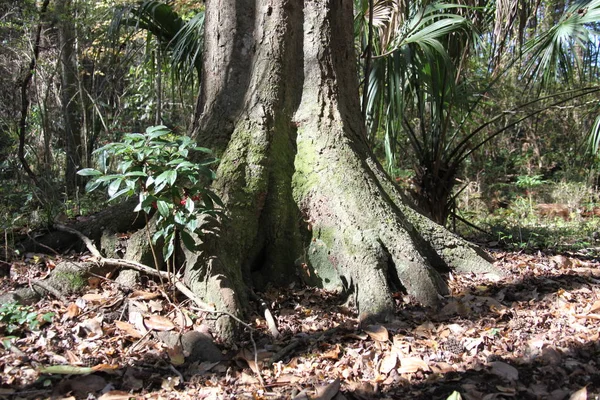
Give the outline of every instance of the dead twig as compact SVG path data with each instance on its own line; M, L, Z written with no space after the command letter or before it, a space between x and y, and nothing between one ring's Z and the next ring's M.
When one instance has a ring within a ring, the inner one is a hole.
M249 290L249 295L252 299L258 303L261 311L264 315L270 332L272 336L276 339L281 335L277 328L277 324L266 302L251 290Z
M97 258L99 263L106 266L130 268L143 272L149 275L160 277L173 280L176 288L184 295L194 302L198 306L198 310L215 314L222 314L230 317L251 330L255 329L244 322L230 312L222 310L216 310L196 296L181 280L176 277L171 277L168 272L156 270L146 265L132 261L120 259L108 258L103 257L102 255L94 245L90 239L77 230L59 224L55 224L55 228L78 236L86 246L92 255Z
M166 281L171 281L180 292L194 302L198 306L198 310L204 312L226 315L233 319L250 330L251 339L253 346L254 354L256 365L258 365L257 360L258 354L256 345L252 333L255 329L230 312L221 310L216 310L201 300L178 278L167 272L152 268L146 265L132 261L119 259L107 258L103 257L102 255L94 245L90 239L77 230L59 224L55 224L56 229L64 231L78 236L86 246L93 256L97 258L99 263L103 265L109 266L131 268L155 276L168 279ZM261 374L257 369L256 373L259 381L264 388L265 384ZM274 320L269 310L268 314L274 327L275 333L279 334L276 328ZM140 342L142 339L135 344Z

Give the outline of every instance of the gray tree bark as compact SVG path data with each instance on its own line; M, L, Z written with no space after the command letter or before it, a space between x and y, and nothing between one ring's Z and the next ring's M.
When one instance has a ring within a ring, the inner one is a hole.
M363 319L385 319L395 312L391 292L400 288L425 305L435 305L448 290L440 272L452 269L498 274L482 252L411 209L369 149L360 110L353 36L352 2L336 0L273 1L267 0L208 0L206 6L205 55L202 92L197 112L196 133L200 145L214 148L221 158L214 187L226 204L228 216L221 223L218 232L200 237L203 251L186 253L186 281L196 294L219 309L239 315L243 313L247 290L250 286L281 285L299 279L311 284L343 291L350 295ZM215 320L216 333L226 341L234 338L237 329L233 319L223 316Z

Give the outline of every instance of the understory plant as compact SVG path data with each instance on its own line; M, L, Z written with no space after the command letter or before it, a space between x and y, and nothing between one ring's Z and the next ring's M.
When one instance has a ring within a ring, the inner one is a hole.
M15 302L11 302L0 305L0 334L3 328L9 334L20 331L27 330L37 330L41 324L51 321L54 315L53 313L38 314L29 306L24 306Z
M207 187L216 176L209 166L217 162L209 149L197 145L189 136L177 135L165 126L148 127L145 133L136 133L126 134L121 142L110 143L93 152L98 155L103 164L103 171L91 168L79 170L78 175L93 177L86 185L86 190L90 192L101 186L107 186L109 201L124 196L139 195L139 201L134 211L142 211L148 216L156 210L158 214L156 222L157 230L152 237L153 245L160 239L164 240L163 257L167 262L174 253L176 242L180 238L186 248L192 251L197 248L191 233L199 233L201 217L206 216L216 217L222 213L223 204L219 197ZM110 157L116 159L117 167L115 173L107 173Z

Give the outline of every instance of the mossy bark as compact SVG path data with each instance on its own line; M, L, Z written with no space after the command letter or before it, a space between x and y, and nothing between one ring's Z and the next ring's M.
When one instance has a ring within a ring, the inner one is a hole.
M282 285L298 278L315 285L339 289L351 294L363 319L386 318L394 311L391 291L402 289L424 304L434 305L448 289L439 271L453 269L495 272L483 253L412 210L374 157L367 144L360 110L352 27L352 2L331 0L279 1L208 0L207 5L205 62L203 72L203 86L196 124L196 134L201 145L213 147L222 158L213 187L223 198L228 212L216 232L202 236L202 251L186 253L186 281L195 293L219 309L237 315L243 314L250 286ZM235 321L226 315L216 319L216 332L225 340L233 340L236 330Z

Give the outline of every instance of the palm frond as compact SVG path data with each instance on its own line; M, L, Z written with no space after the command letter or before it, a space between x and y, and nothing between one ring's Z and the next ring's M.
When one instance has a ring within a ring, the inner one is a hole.
M182 26L169 44L169 47L172 52L172 64L180 81L187 82L193 79L193 72L196 71L199 79L202 61L204 21L205 12L200 12Z
M122 26L126 26L147 31L156 38L162 47L171 57L172 70L176 79L182 84L193 82L195 73L200 79L201 60L203 44L204 12L200 12L188 21L184 21L169 5L155 0L146 0L135 6L127 6L116 9L111 24L111 32L118 32Z
M580 69L582 60L576 54L575 48L585 49L590 43L597 43L598 36L594 29L595 25L600 21L600 0L585 0L574 2L560 19L558 23L545 32L527 42L524 47L524 51L528 54L528 60L525 66L524 75L529 77L530 82L537 78L541 80L542 85L546 85L553 81L560 80L571 83L575 76L575 68ZM598 60L589 60L595 62Z

